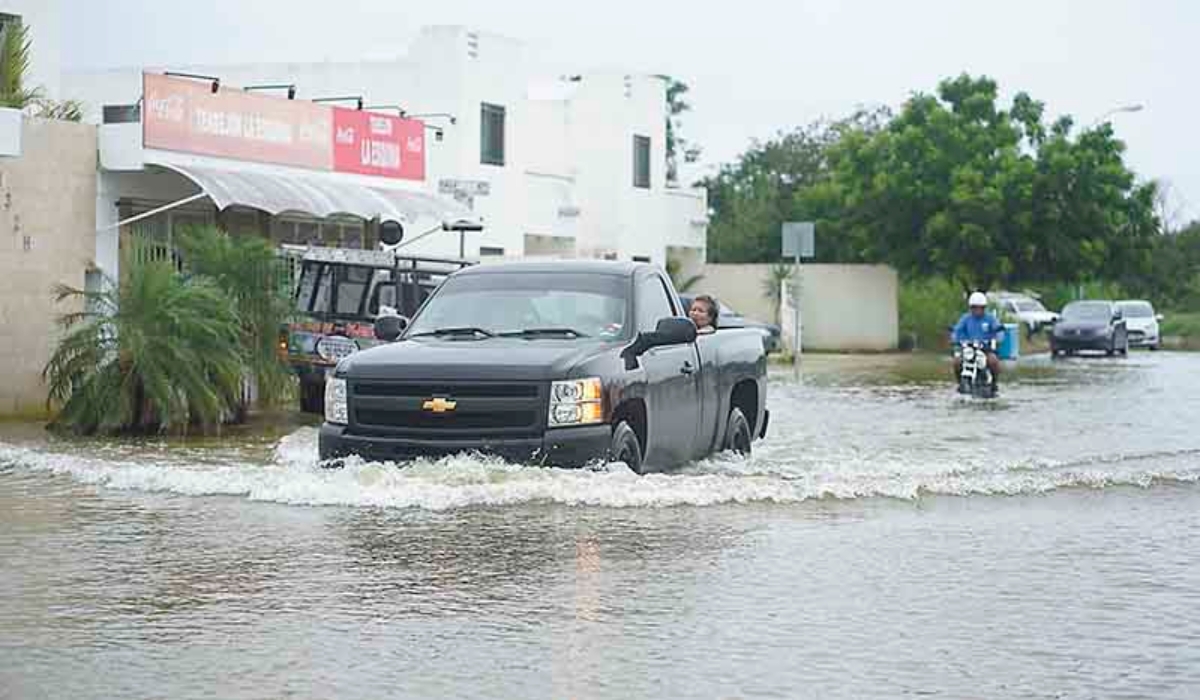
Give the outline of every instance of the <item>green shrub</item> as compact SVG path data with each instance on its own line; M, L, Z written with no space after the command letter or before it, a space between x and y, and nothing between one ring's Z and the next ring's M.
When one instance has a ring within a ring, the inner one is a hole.
M1188 338L1200 341L1200 312L1175 312L1167 311L1163 312L1164 318L1160 332L1163 337L1171 337Z
M938 350L948 348L948 327L952 326L965 311L965 293L961 286L952 281L941 278L927 278L903 281L901 285L899 299L901 346L907 349Z

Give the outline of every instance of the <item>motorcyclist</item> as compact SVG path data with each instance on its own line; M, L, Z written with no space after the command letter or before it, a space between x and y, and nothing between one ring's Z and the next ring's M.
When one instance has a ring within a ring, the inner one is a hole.
M984 293L977 291L970 295L968 301L969 311L961 316L953 330L952 339L955 345L965 342L980 342L985 343L984 349L986 353L987 363L992 375L994 389L1000 372L1000 362L990 341L999 341L1004 335L1004 327L995 316L986 312L987 298ZM961 376L962 358L955 356L955 377Z

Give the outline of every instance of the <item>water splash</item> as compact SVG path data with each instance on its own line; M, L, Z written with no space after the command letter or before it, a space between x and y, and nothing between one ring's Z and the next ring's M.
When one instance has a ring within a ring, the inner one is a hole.
M350 459L343 469L322 469L316 462L316 431L307 427L282 438L266 460L254 461L235 451L223 459L197 460L161 452L87 454L71 449L0 444L0 468L63 475L82 483L110 489L171 493L186 496L229 496L294 505L414 508L437 511L471 507L495 507L541 503L614 508L651 508L760 503L795 504L810 500L876 498L915 499L925 495L1020 495L1073 487L1100 488L1119 485L1146 487L1159 482L1200 482L1200 450L1130 454L1068 462L1028 460L1006 464L895 460L847 454L826 462L786 458L769 450L747 459L719 455L674 473L638 476L619 463L581 471L511 465L495 459L465 455L398 465Z

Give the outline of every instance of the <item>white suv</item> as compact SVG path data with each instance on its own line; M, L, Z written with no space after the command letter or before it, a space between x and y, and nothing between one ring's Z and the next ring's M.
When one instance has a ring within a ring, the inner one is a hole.
M1041 302L1029 296L1007 293L999 293L991 296L1002 320L1009 320L1017 322L1025 327L1027 338L1043 328L1055 324L1059 318L1058 314L1047 310Z

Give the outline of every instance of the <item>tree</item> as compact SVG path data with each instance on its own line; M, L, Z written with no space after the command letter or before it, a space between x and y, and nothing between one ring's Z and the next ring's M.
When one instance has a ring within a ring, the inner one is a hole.
M262 400L268 404L282 396L289 375L278 354L277 347L280 329L290 316L289 300L283 290L284 270L271 244L265 239L255 236L232 236L214 226L188 228L180 237L180 251L187 271L210 278L233 303L240 323L242 352Z
M781 262L770 266L767 277L762 281L763 287L763 295L772 305L774 323L778 325L782 322L783 283L792 281L794 270L793 266L785 262Z
M884 109L858 111L847 118L835 121L818 121L765 142L756 142L733 163L722 166L718 174L699 183L707 189L709 204L714 213L708 232L709 259L715 262L767 262L779 260L781 252L781 223L790 220L817 220L822 239L817 259L843 261L856 257L843 237L832 235L840 218L839 209L843 202L839 192L831 188L829 149L843 140L859 134L870 134L881 128L889 113Z
M677 184L679 176L679 156L683 155L683 162L692 163L698 160L702 149L681 136L681 116L693 108L684 98L690 89L687 84L668 76L658 76L666 81L667 117L665 127L665 149L667 165L667 182Z
M970 289L1025 280L1119 278L1144 270L1157 226L1153 210L1154 184L1139 184L1123 160L1124 147L1107 123L1075 135L1070 117L1045 125L1043 104L1020 92L1006 111L997 105L997 84L989 78L964 75L941 82L936 95L915 94L884 128L873 134L853 134L830 149L834 175L825 195L839 203L845 235L866 260L888 262L910 276L945 276Z
M1150 256L1149 273L1127 281L1126 286L1135 294L1153 300L1156 305L1168 308L1196 310L1200 308L1200 221L1195 221L1177 231L1158 236L1153 244Z
M193 425L214 429L236 409L245 368L240 345L238 318L232 304L211 279L181 276L170 261L152 261L136 255L125 255L121 284L110 283L102 291L89 291L63 286L56 287L57 300L82 302L84 310L62 315L60 322L65 331L43 373L49 384L50 401L61 407L56 424L81 434L183 430Z
M1164 179L1155 180L1156 189L1154 203L1155 213L1161 225L1161 232L1168 235L1178 232L1183 227L1186 204L1179 198L1178 190L1172 183Z

